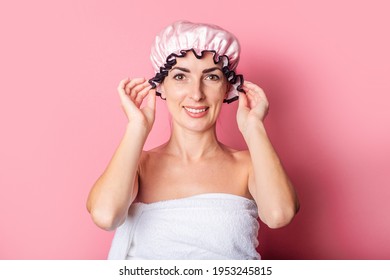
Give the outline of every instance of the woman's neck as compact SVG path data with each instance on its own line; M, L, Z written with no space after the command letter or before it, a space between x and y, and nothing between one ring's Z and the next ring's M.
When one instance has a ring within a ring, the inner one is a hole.
M198 132L177 128L172 127L172 133L170 138L166 146L167 151L177 156L182 158L185 162L193 161L197 161L209 156L213 155L217 152L221 150L221 145L217 138L216 133L215 126L206 131Z

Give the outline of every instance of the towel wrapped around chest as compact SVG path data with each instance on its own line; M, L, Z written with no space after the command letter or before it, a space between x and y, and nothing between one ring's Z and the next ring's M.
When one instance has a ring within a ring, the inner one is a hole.
M220 193L208 193L184 198L157 202L149 204L139 203L133 203L130 208L128 217L122 225L117 229L113 239L108 259L156 259L166 260L170 259L185 260L192 259L196 260L225 259L260 259L260 255L256 250L258 243L257 237L259 228L257 207L254 201L240 196Z

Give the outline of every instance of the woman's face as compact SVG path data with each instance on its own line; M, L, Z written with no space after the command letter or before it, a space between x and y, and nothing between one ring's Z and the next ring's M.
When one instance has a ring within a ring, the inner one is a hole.
M205 53L201 59L196 58L193 52L188 52L184 57L176 58L177 63L172 68L162 84L162 93L165 98L174 123L191 130L200 131L206 130L214 126L219 114L222 105L228 91L228 83L222 71L221 65L214 63L213 57L213 53Z

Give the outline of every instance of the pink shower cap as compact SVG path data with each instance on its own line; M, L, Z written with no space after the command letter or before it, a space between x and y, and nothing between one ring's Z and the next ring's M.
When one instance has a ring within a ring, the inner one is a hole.
M243 79L243 75L237 75L234 71L238 64L240 52L240 46L238 40L234 35L218 26L209 24L195 23L184 21L177 21L163 29L156 37L151 48L151 61L156 74L149 82L153 88L157 88L157 95L162 96L159 92L159 86L167 75L169 71L176 63L176 58L185 56L188 51L192 51L198 59L202 58L204 52L210 52L214 53L214 63L222 63L222 71L229 82L233 85L228 93L227 97L224 102L229 103L238 99L239 91L242 92Z

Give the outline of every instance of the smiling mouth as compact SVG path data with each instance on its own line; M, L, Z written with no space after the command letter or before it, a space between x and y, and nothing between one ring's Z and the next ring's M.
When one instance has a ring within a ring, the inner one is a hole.
M196 114L202 113L208 110L210 108L208 107L200 108L196 108L184 107L185 110L191 113Z

